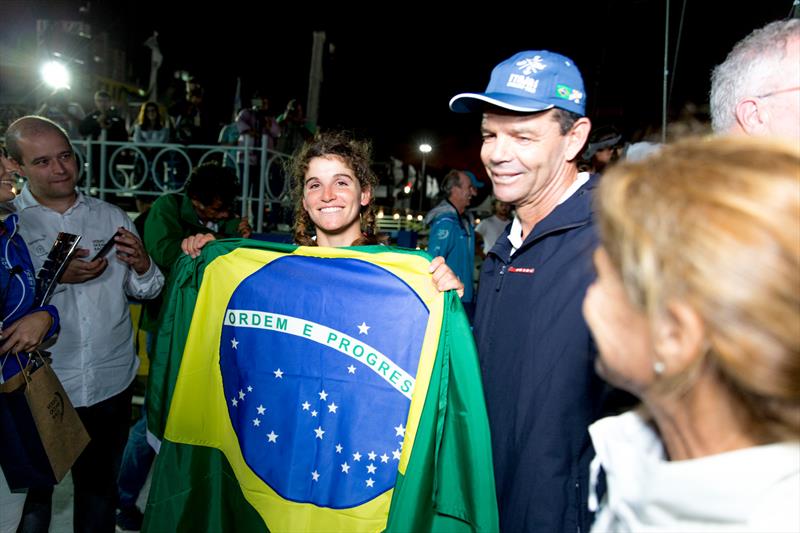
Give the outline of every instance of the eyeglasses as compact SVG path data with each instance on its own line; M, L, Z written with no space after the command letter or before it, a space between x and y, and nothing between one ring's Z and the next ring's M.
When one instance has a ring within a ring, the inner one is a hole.
M755 96L758 98L765 98L773 96L778 94L795 91L800 90L800 86L795 86L797 87L786 88L773 91L759 95Z

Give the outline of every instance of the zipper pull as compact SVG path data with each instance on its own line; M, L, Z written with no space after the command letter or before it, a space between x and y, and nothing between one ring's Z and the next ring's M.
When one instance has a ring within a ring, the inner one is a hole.
M497 283L496 281L495 291L498 292L500 291L506 270L506 264L502 264L499 273L498 271Z

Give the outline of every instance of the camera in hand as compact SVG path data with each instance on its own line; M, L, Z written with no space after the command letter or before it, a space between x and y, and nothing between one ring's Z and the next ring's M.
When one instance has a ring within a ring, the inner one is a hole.
M113 247L115 243L115 238L121 234L117 231L103 246L91 260L94 261L108 254Z

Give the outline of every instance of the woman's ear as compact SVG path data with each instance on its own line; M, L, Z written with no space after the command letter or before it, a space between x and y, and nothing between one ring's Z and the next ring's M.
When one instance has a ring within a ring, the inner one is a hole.
M653 332L654 350L659 362L663 363L664 373L670 375L679 374L691 367L698 359L704 355L705 345L705 326L701 318L693 308L684 302L676 301L668 304L665 310L655 323Z
M360 205L365 208L370 202L372 198L372 191L371 187L365 187L367 188L362 188L360 198Z

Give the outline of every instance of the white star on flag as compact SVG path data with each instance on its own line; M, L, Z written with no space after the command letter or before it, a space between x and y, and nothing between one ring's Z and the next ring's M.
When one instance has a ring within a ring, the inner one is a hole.
M316 438L321 439L322 439L325 432L321 427L320 425L318 428L314 430L316 434Z
M248 386L247 389L248 392L252 392L253 391L253 387L252 386Z
M274 373L276 378L282 379L283 375L283 371L279 368L276 370L272 372Z
M337 444L336 447L336 453L342 453L343 447L342 448L341 444Z
M373 451L372 451L368 453L368 457L370 461L374 461L377 456L375 452Z
M348 366L348 373L351 374L355 374L356 369L353 365L349 365L351 366Z
M259 415L263 415L264 414L266 409L264 408L263 404L257 407L257 411Z
M260 419L256 418L252 420L254 426L260 426Z
M231 399L231 402L234 407L236 407L238 406L238 402L236 398L234 397L235 398Z
M240 399L244 399L246 394L241 390L240 390L238 394Z
M318 481L320 475L316 470L311 473L314 482Z
M309 402L307 402L307 401L300 405L302 405L303 410L309 410L310 406Z
M373 487L374 483L373 479L371 478L370 478L366 480L366 483L367 487Z
M334 403L333 402L328 406L329 412L334 413L336 413L338 406Z
M318 413L316 410L312 410L311 412L311 416L313 417L317 417Z
M380 456L382 464L383 463L387 463L389 458L387 454L385 453Z
M376 468L374 464L371 464L367 466L367 470L369 474L373 474L376 472Z
M326 401L327 401L327 398L328 394L323 390L319 393L318 393L321 400Z
M342 471L343 472L347 474L348 472L349 474L349 469L350 467L347 462L346 462L341 465Z
M399 436L404 437L405 430L406 428L401 424L398 426L394 427L394 428L396 432L396 436Z
M267 433L268 441L269 442L271 442L276 443L279 435L274 433L274 430L270 430L272 431L268 434Z
M401 456L400 450L399 449L395 449L397 450L392 451L392 455L394 460L399 460Z
M370 328L370 326L366 325L366 323L362 321L362 324L357 326L359 330L359 334L361 334L368 335L368 331Z
M355 461L360 461L361 459L361 455L359 452L355 452L353 455L354 462Z
M235 338L231 340L232 348L233 349L237 349L239 343Z

